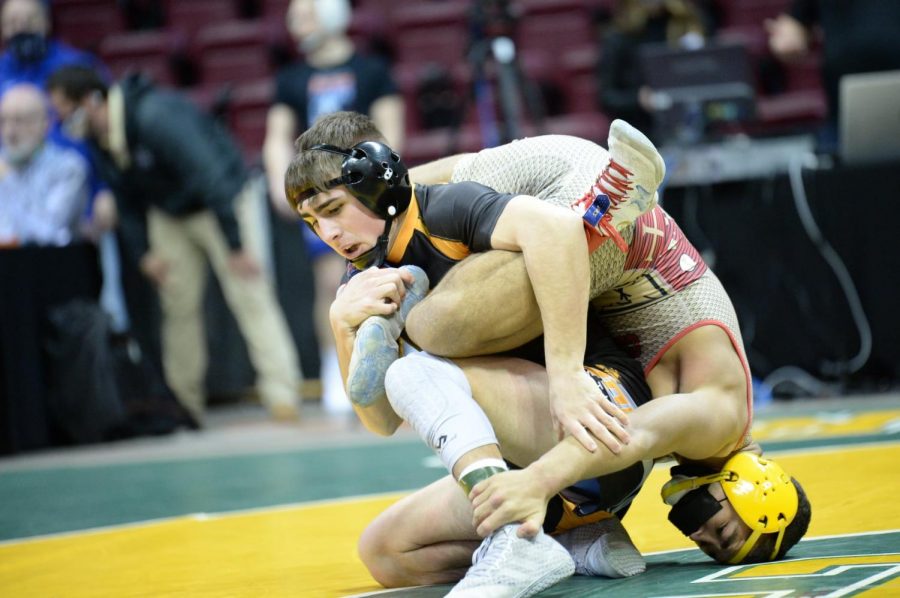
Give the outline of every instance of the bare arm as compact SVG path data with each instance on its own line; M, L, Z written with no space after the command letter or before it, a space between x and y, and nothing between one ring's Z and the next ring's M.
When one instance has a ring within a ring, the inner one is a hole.
M414 182L422 184L434 184L449 183L453 174L453 170L458 162L465 157L472 154L457 154L451 156L436 160L410 169L410 177Z
M381 97L373 103L370 109L370 117L377 127L381 131L390 147L399 152L402 150L403 143L405 136L405 105L401 95L390 95Z
M615 451L620 447L618 440L628 442L628 435L615 419L627 420L623 413L604 398L582 366L586 342L586 328L590 278L587 245L581 218L575 213L528 196L518 196L509 203L499 218L492 235L491 242L493 248L522 252L528 274L540 311L543 324L546 365L549 379L551 412L562 431L571 434L589 450L596 450L596 441L588 432Z
M669 395L646 403L630 414L631 442L616 455L603 447L592 455L571 438L567 438L522 471L496 476L476 486L471 495L475 509L475 520L480 534L486 534L507 522L524 521L521 535L531 535L537 531L544 519L547 501L555 494L581 480L617 472L639 461L677 454L693 461L717 462L730 454L743 429L745 418L741 408L719 398L718 393L701 391L688 395Z
M266 133L263 148L263 158L270 197L276 210L282 217L293 220L299 218L291 209L286 198L284 188L284 177L293 155L293 139L296 129L296 118L292 109L285 104L275 104L268 110L266 125Z
M395 312L405 292L405 282L411 282L409 272L391 268L372 268L358 274L339 290L336 298L331 306L329 314L342 378L346 384L350 361L358 327L368 317L374 315L389 316ZM392 435L402 421L385 398L366 405L352 404L356 414L369 431L381 435Z

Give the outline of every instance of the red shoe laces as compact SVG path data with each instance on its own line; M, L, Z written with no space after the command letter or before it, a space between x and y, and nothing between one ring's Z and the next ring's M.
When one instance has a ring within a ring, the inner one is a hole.
M629 180L629 178L633 173L611 158L598 179L597 186L603 190L610 198L611 202L614 206L621 202L624 198L627 192L633 188Z

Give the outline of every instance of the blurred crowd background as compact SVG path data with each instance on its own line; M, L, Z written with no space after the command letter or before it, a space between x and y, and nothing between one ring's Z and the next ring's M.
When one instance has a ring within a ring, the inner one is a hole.
M575 134L605 145L610 120L623 117L645 131L663 150L670 171L662 201L716 270L735 300L756 381L757 401L893 389L900 374L894 308L897 260L888 254L892 212L886 202L900 189L894 161L851 167L840 162L840 79L849 74L900 70L900 3L890 0L424 0L3 0L0 94L0 454L188 428L201 429L210 404L258 399L278 421L297 421L304 402L321 403L328 411L347 412L331 344L326 311L343 272L342 261L308 234L288 208L281 183L296 137L320 114L348 109L369 113L409 165L537 134ZM270 310L247 308L271 299L236 299L251 280L273 296ZM135 172L172 180L160 189L136 181ZM152 117L134 108L143 93L159 107Z

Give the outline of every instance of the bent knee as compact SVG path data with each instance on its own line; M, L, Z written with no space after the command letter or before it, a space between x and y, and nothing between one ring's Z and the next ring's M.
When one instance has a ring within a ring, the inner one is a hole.
M386 587L398 587L410 584L406 582L408 575L401 569L401 560L392 551L386 529L382 526L374 524L366 528L361 535L357 547L359 557L371 575L377 582Z

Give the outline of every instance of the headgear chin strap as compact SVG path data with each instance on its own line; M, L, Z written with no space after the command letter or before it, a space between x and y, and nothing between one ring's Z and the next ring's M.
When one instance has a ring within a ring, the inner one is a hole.
M390 225L390 221L385 220L385 231L378 238L375 245L369 250L351 261L354 268L358 270L364 270L370 267L380 267L386 259Z
M774 559L781 546L785 530L797 514L799 500L798 495L789 475L776 463L747 452L742 452L730 458L720 472L709 475L692 477L677 477L665 484L661 493L664 502L674 506L684 500L690 501L680 509L679 522L672 521L688 536L719 510L704 509L705 501L698 502L698 490L714 482L720 482L727 498L738 515L751 529L751 535L728 563L735 564L742 562L758 542L763 533L778 533L769 560ZM679 524L689 527L705 516L703 520L696 524L691 532L686 532ZM694 517L684 514L695 509L697 513Z

